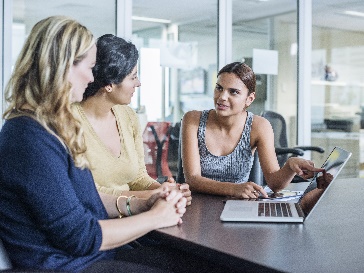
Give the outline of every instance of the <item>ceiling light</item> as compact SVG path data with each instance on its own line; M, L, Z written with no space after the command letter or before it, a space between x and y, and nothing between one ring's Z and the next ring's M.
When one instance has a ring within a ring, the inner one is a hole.
M161 19L156 18L142 17L136 16L132 16L132 19L135 20L142 21L153 22L160 23L164 23L168 24L171 23L171 20Z
M364 17L364 13L363 12L351 11L344 11L344 14L349 15L355 16Z

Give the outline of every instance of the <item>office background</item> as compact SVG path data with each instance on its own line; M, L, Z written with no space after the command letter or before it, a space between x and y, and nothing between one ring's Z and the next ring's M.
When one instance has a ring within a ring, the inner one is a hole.
M142 85L137 91L131 104L147 121L179 121L184 112L193 109L204 109L212 107L212 94L218 69L228 62L243 60L252 66L258 76L257 99L249 110L258 115L265 109L281 113L287 121L290 145L320 145L327 151L324 155L311 154L318 166L336 144L354 153L341 177L364 177L364 156L361 152L364 139L364 2L345 0L301 0L183 0L178 2L163 0L75 0L1 0L0 9L1 28L0 33L0 59L1 73L0 78L1 94L4 99L3 90L19 51L32 26L39 20L51 15L68 15L82 22L98 37L108 32L132 40L137 46L140 52L139 72ZM0 107L1 113L5 107L4 100Z

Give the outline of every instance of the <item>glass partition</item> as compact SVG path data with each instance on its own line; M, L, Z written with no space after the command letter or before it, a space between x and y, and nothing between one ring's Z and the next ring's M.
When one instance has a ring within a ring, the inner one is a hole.
M169 121L173 123L178 122L186 111L193 109L206 109L213 106L211 94L214 85L213 80L216 75L217 59L217 1L209 1L210 4L194 2L194 8L184 1L176 2L166 2L156 9L152 2L137 0L133 2L133 41L139 46L140 54L140 79L142 84L137 98L134 99L141 115L145 114L148 121Z
M312 144L323 146L328 153L337 145L353 153L352 157L341 173L342 177L353 177L364 176L363 167L364 158L362 153L364 142L364 28L363 14L357 11L363 11L363 3L348 1L342 1L336 5L313 2L312 57L311 107L312 116L311 120L312 128ZM324 156L316 155L316 161L322 161Z
M274 1L239 1L235 0L233 3L233 31L232 35L233 53L233 61L244 61L253 68L257 78L256 95L256 99L248 110L259 115L265 110L275 111L284 116L287 124L289 146L294 146L296 142L297 90L297 8L295 1L284 0Z
M106 33L116 34L116 8L114 0L95 1L91 2L87 0L80 0L76 1L68 0L55 0L51 1L43 0L34 0L30 1L20 0L13 0L13 21L12 54L12 63L14 63L21 49L26 38L34 24L47 17L55 15L60 15L69 16L77 20L91 30L96 38Z

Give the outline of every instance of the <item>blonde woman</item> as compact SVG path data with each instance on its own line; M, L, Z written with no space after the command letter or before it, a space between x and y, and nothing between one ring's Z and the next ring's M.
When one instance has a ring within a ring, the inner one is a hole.
M71 102L81 101L86 87L93 79L92 69L96 61L96 48L93 36L88 29L68 17L57 16L44 19L36 24L29 35L15 65L13 74L6 88L6 98L9 105L3 116L6 120L0 135L0 236L15 268L40 270L46 269L77 272L82 271L98 261L113 260L119 247L155 229L175 225L181 222L181 218L185 211L186 200L180 191L170 190L166 187L148 199L102 194L98 194L84 153L86 149L81 128L71 112ZM123 262L115 268L121 271L127 263ZM125 267L129 270L133 271L133 267ZM143 266L135 265L138 269Z

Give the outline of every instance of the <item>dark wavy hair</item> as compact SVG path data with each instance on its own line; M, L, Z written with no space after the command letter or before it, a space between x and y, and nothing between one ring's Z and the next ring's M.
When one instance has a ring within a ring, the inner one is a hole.
M95 81L89 84L83 96L84 100L96 94L99 89L110 84L119 84L124 80L126 76L130 74L137 63L139 56L137 48L134 44L112 34L106 34L98 38L96 46L97 46L96 63L93 69L94 80Z
M231 73L235 74L238 78L242 80L242 81L248 89L248 95L254 92L256 92L256 77L253 71L247 64L240 62L235 62L228 64L222 68L220 70L217 75L218 76L223 73Z

